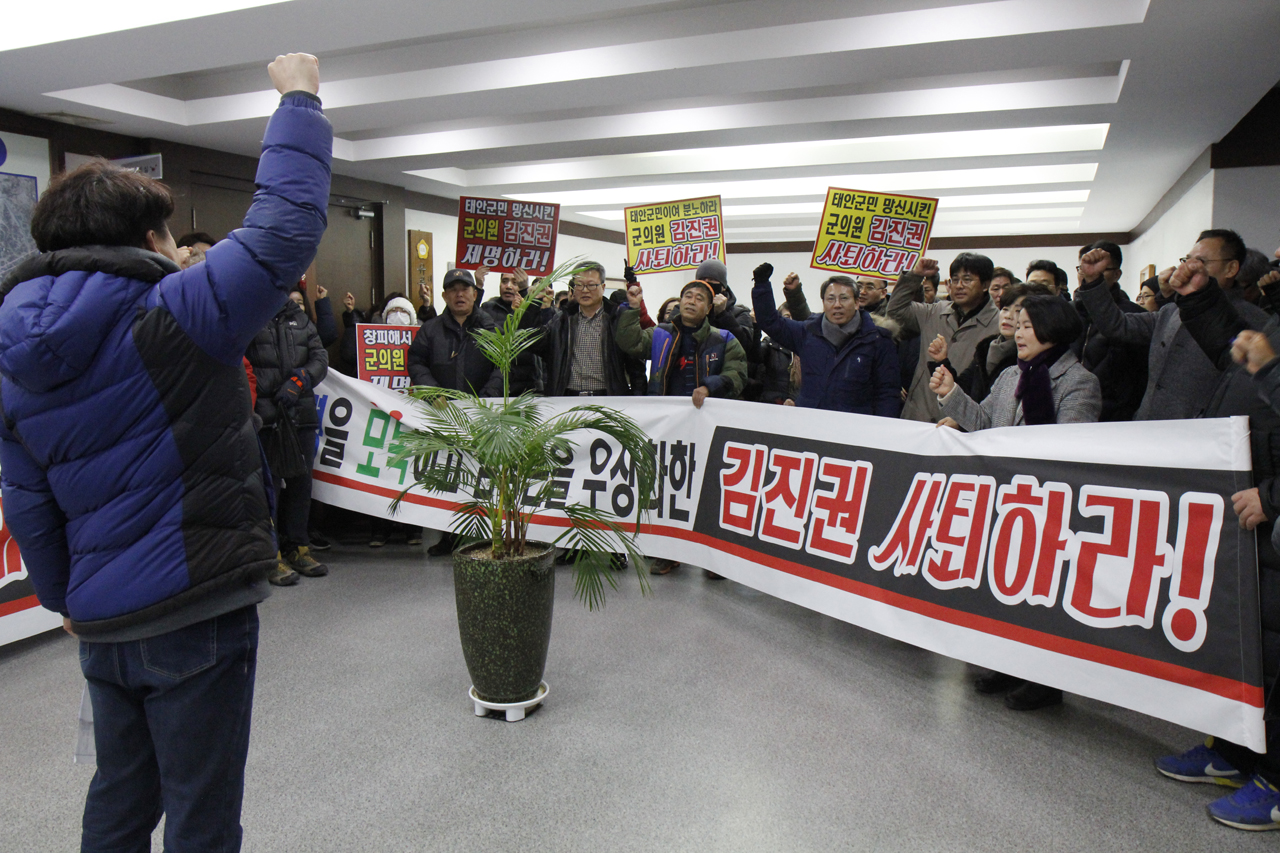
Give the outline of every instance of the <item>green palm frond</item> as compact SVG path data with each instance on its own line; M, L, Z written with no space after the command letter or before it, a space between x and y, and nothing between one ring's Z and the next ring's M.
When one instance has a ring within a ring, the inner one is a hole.
M458 504L450 528L463 539L490 540L496 558L522 555L534 510L563 513L570 525L553 543L575 551L574 574L575 593L591 610L604 605L605 585L616 589L617 579L609 567L613 553L626 553L635 567L643 593L648 591L647 561L636 546L635 537L656 489L657 467L649 438L633 419L612 408L587 404L544 418L545 401L530 392L511 398L508 375L517 358L535 344L543 330L518 328L526 310L540 310L542 295L559 280L580 272L583 258L572 258L532 285L526 298L498 329L473 331L479 350L501 371L505 382L502 399L483 399L471 393L431 387L414 387L409 395L417 404L421 428L402 431L396 440L392 461L414 460L414 482L392 502L393 513L411 489L456 496ZM605 510L575 504L560 510L543 509L553 494L553 475L577 449L579 440L591 434L608 436L617 446L636 492L635 526Z

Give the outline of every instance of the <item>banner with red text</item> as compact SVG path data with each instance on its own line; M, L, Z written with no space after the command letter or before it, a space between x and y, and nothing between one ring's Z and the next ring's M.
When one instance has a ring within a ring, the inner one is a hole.
M533 277L546 275L553 269L560 208L558 204L527 202L505 199L464 197L459 199L456 263L458 268L473 270L482 265L496 272L512 272L521 268Z
M29 578L17 544L0 515L0 645L17 641L45 631L62 627L61 615L43 608L36 599L34 587Z
M658 498L642 521L642 551L710 569L756 589L925 649L1129 708L1262 750L1263 700L1255 540L1237 525L1229 496L1251 484L1247 418L1019 427L966 434L919 423L837 413L710 399L698 410L685 398L593 398L592 402L623 408L649 433L662 475ZM314 469L314 495L321 501L383 516L391 499L415 480L415 462L393 465L389 458L401 430L416 423L414 400L331 372L316 391L324 425ZM568 501L594 505L634 519L638 508L632 466L609 439L585 433L556 476L555 496L536 511L533 535L550 542L566 525L558 510ZM410 492L396 519L442 530L450 525L450 510L464 495ZM546 412L563 411L576 399L545 400ZM430 465L465 465L457 458L436 458Z
M721 198L716 196L624 208L628 262L638 274L696 269L702 262L712 259L725 260Z
M932 198L829 188L810 267L855 276L894 280L905 270L910 270L926 249L938 201Z

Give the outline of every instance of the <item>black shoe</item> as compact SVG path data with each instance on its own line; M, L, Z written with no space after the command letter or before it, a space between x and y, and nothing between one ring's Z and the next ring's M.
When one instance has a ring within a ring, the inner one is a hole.
M610 562L610 568L616 571L624 571L627 567L627 557L623 554L616 553L611 555Z
M1021 711L1035 710L1061 704L1063 695L1061 690L1032 682L1026 682L1008 694L1005 698L1006 707L1012 710Z
M309 548L313 551L321 551L330 549L331 545L330 541L317 532L309 532L308 536L310 540Z
M993 670L985 673L977 677L974 682L974 688L978 693L990 695L1005 692L1018 687L1025 683L1025 680Z
M572 564L575 560L576 552L572 549L564 549L555 559L555 564L562 566Z
M428 556L437 557L449 556L454 550L454 537L453 533L445 532L437 543L427 549Z

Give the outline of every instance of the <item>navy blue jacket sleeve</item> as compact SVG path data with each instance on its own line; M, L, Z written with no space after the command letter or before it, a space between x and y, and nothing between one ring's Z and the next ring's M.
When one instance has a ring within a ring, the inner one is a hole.
M0 427L0 475L4 493L3 523L17 542L38 599L45 608L68 616L66 598L70 567L70 556L66 534L66 517L55 500L45 473L8 429Z
M799 352L802 348L805 335L804 323L786 318L779 314L776 309L771 284L766 283L752 288L752 299L758 327L773 340L793 352Z
M192 339L207 353L226 364L238 364L252 338L276 314L287 297L288 288L297 282L313 259L326 226L333 130L316 101L302 95L287 95L268 123L256 177L257 190L242 226L208 251L204 262L164 278L149 297L148 308L164 305Z
M877 342L874 383L873 414L880 416L894 418L899 418L902 405L897 348L890 334L880 329L881 333Z
M322 345L327 348L339 340L339 334L336 322L328 296L315 300L314 306L316 317L315 325Z

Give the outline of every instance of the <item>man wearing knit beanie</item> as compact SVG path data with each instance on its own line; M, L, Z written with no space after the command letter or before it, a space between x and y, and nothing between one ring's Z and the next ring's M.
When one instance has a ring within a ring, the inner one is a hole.
M713 293L710 321L714 327L728 331L738 340L750 361L755 361L758 354L759 341L750 309L738 303L734 294L727 284L727 269L725 264L717 259L709 259L698 266L694 278L709 285Z

